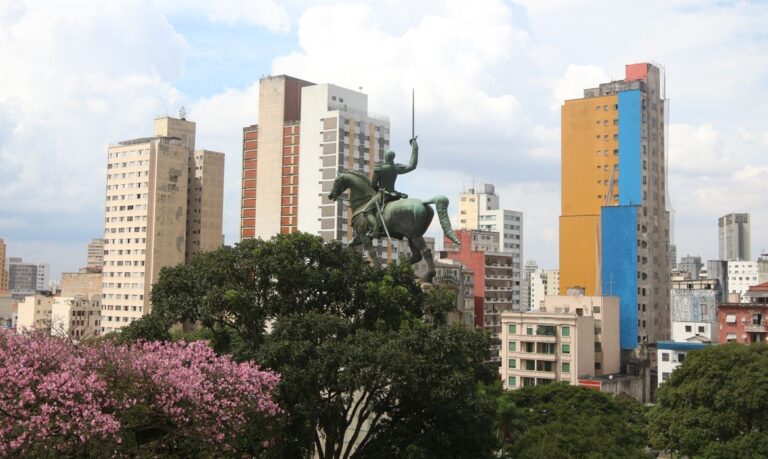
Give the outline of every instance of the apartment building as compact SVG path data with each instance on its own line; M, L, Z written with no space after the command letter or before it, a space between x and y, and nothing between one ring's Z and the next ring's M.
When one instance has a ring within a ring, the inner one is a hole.
M150 291L162 268L183 263L199 251L212 249L221 245L221 210L209 211L213 207L223 207L223 191L219 189L205 190L208 186L215 188L223 187L223 154L205 150L195 151L195 122L163 116L155 120L154 136L124 141L111 145L108 151L102 296L102 332L116 331L150 312Z
M583 98L565 101L562 110L562 202L560 222L560 294L575 286L584 287L587 295L619 296L621 304L622 349L633 350L642 342L655 342L669 338L669 249L670 245L665 138L667 112L663 72L656 65L641 63L627 65L624 79L601 84L596 88L585 89Z
M488 231L459 229L455 232L462 245L457 245L447 238L443 239L445 250L440 253L440 259L456 260L474 273L474 325L482 328L491 334L491 360L499 361L501 326L501 312L514 310L521 311L519 292L520 284L520 274L514 270L514 259L512 255L498 250L499 238L497 233Z
M17 332L40 330L49 331L51 327L52 306L54 301L54 296L46 294L37 293L25 296L18 304Z
M749 302L749 298L747 294L749 288L758 284L760 280L760 274L758 262L748 261L727 261L727 271L728 301L732 301Z
M104 256L104 238L96 238L91 240L87 247L86 270L97 272L101 272L103 268Z
M598 297L573 294L546 297L541 308L525 312L502 312L502 344L500 373L505 388L512 389L556 382L565 382L578 386L580 378L589 378L618 372L620 367L619 328L619 299L615 297Z
M260 83L259 124L245 127L243 131L243 174L241 212L241 239L254 237L268 239L277 234L301 231L321 236L326 240L350 241L353 237L350 208L345 200L331 201L327 197L339 171L346 169L364 173L372 177L374 165L383 160L385 151L389 150L389 120L384 116L369 112L367 97L364 93L329 84L316 84L283 75L261 78ZM396 242L390 248L387 241L375 241L379 255L389 261L397 259L407 245ZM406 161L410 152L402 152L397 161Z
M684 342L694 339L704 342L717 342L718 330L717 323L718 283L717 279L681 279L671 281L670 297L671 311L671 340L677 342Z
M751 238L750 215L747 213L731 213L719 218L718 223L719 256L720 260L733 261L744 261L751 260Z
M3 239L0 237L0 291L8 289L8 274L6 266L6 245Z
M729 343L733 342L747 344L764 342L768 340L768 292L768 282L749 287L746 296L748 302L732 303L724 303L719 305L717 314L718 322L718 343Z
M668 380L670 376L684 361L686 357L691 351L703 349L710 342L705 342L694 340L690 341L661 341L657 343L657 379L656 384L659 385Z
M49 291L49 275L50 269L48 263L25 263L21 257L10 257L8 260L8 290L18 298L41 291Z
M559 270L545 270L541 269L536 271L531 275L530 284L530 309L540 308L546 296L557 295L559 294Z

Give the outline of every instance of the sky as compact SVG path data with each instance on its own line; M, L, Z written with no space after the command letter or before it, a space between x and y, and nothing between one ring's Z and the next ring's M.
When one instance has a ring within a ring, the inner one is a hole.
M398 188L415 197L447 196L455 202L460 192L476 183L494 183L503 207L524 212L523 257L547 268L557 268L560 201L560 107L565 99L581 97L583 89L623 77L625 64L650 61L664 67L670 104L668 160L670 198L675 212L674 240L679 254L717 258L717 218L731 212L751 213L753 258L768 248L768 51L768 1L744 2L675 0L621 1L520 0L335 2L251 0L116 0L0 0L0 237L7 243L7 255L50 264L53 277L84 266L88 241L103 234L107 148L111 142L151 135L154 117L178 114L182 105L197 126L197 147L226 152L224 231L227 244L238 242L242 127L258 123L258 83L261 76L286 74L317 83L332 83L368 93L369 111L390 116L393 148L405 162L409 151L411 89L416 93L416 128L420 145L419 169L398 179Z

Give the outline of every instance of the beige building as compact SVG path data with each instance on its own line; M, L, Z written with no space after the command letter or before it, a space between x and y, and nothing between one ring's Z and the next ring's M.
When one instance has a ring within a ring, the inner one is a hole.
M222 225L223 213L224 167L225 163L224 154L207 150L196 150L189 162L188 210L187 219L186 261L189 262L194 254L219 249L223 244Z
M102 274L95 272L79 272L75 273L62 273L60 287L60 295L72 297L81 296L89 298L96 296L101 296L102 292Z
M60 296L54 297L51 307L51 334L56 336L67 337L77 340L99 336L101 332L101 298L99 294L90 298L83 296Z
M25 331L42 330L50 330L51 324L52 307L54 300L54 296L39 294L27 295L23 300L18 303L18 311L17 330L20 334Z
M530 309L535 309L541 307L546 296L559 294L559 270L546 270L540 269L532 272L530 279Z
M96 239L92 239L88 246L87 251L86 270L96 272L101 272L103 268L104 254L104 238L98 238Z
M3 239L0 239L0 291L8 289L8 276L6 264L6 245Z
M207 186L223 188L223 154L205 151L195 152L195 123L186 120L166 117L155 120L155 137L137 139L117 143L109 147L108 158L102 310L102 329L106 332L115 331L150 312L150 294L152 285L157 279L162 268L183 263L198 251L217 248L221 245L223 190L206 190Z
M597 297L576 295L546 297L541 308L525 312L505 312L501 314L502 330L501 366L500 372L505 388L511 389L561 381L577 386L580 378L597 376L619 372L620 366L619 327L619 299L615 297Z

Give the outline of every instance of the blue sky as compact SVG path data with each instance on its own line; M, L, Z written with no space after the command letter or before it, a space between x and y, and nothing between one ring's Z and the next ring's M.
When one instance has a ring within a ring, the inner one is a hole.
M594 0L526 0L337 2L250 0L128 0L119 2L32 0L0 0L0 225L0 236L8 245L8 255L51 264L54 276L84 265L87 241L102 234L106 154L108 143L151 134L153 117L176 113L183 104L198 130L197 146L226 152L224 233L229 244L237 241L242 126L258 123L258 80L262 75L286 73L307 80L362 88L369 96L369 109L391 117L393 149L405 156L410 128L409 93L417 88L417 127L422 149L419 170L402 178L398 186L413 196L444 194L453 199L471 183L494 182L505 207L524 212L524 259L536 259L541 267L556 268L558 251L560 106L564 99L579 97L583 88L623 76L624 64L648 61L664 65L671 104L668 182L676 217L678 255L695 254L714 259L717 251L717 217L732 211L753 214L753 256L768 246L768 202L763 195L768 173L768 3L679 0L611 3Z
M286 54L298 48L298 43L295 34L287 33L275 33L257 25L239 23L231 25L211 22L206 18L198 15L184 14L177 14L168 16L169 24L188 41L189 48L183 72L174 83L179 90L193 100L214 95L226 88L244 89L264 75L270 73L273 56Z

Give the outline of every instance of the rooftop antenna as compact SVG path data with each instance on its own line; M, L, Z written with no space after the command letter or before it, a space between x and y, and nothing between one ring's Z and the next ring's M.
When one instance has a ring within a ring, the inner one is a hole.
M186 120L186 115L187 113L185 107L182 105L179 111L179 118L182 120Z

